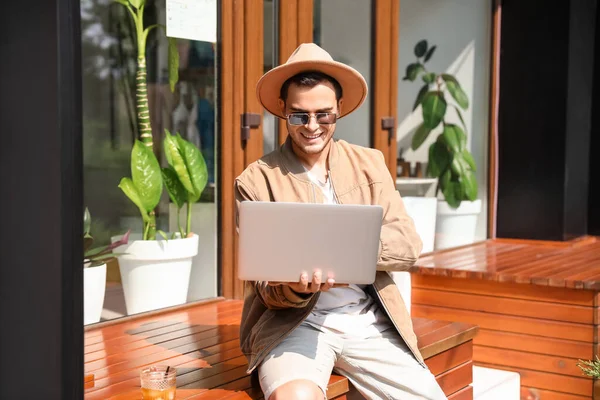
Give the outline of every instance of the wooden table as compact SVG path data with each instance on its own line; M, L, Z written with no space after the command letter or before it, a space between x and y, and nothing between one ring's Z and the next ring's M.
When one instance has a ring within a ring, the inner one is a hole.
M521 395L523 399L579 400L592 398L594 385L591 379L583 376L576 364L578 359L591 359L599 354L598 340L600 275L600 241L593 237L585 237L571 242L544 242L497 239L425 255L416 264L412 271L412 314L418 317L459 321L479 325L480 331L474 340L473 362L477 365L520 372L521 377Z
M85 332L85 345L86 399L140 399L139 372L143 366L161 363L177 367L177 399L262 399L260 388L253 387L250 377L246 375L247 363L239 348L239 326L242 304L239 300L220 300L176 309L141 317L124 319L99 325ZM478 328L471 324L447 322L416 318L413 321L421 350L429 367L446 393L454 400L472 399L472 340ZM328 398L344 399L353 389L346 378L333 374L329 383Z

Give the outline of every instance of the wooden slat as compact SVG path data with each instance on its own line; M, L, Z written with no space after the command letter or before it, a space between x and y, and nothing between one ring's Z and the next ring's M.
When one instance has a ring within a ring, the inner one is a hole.
M521 399L532 400L589 400L589 397L570 394L562 392L551 391L547 390L539 389L535 388L521 387L520 394L521 392Z
M593 383L591 379L583 377L574 377L526 369L513 368L509 368L505 366L493 364L478 363L476 364L485 367L513 371L520 374L521 387L530 387L571 394L586 396L591 396Z
M279 65L284 64L292 53L299 45L298 40L298 0L279 1ZM286 121L282 119L278 119L278 138L279 144L283 144L288 136Z
M234 143L234 121L233 98L236 91L234 84L234 38L232 17L233 13L233 0L222 0L221 5L221 52L219 56L221 61L220 65L221 71L220 98L221 106L220 111L222 115L220 135L220 149L226 149L226 151L220 151L221 167L219 173L219 187L222 198L220 202L220 235L222 246L220 247L221 285L222 295L227 298L233 298L234 292L235 238L236 234L233 183L235 178L233 164L235 150Z
M586 342L594 342L594 326L579 324L544 320L543 323L539 320L531 318L518 317L496 314L491 314L480 312L421 305L412 305L412 311L414 316L433 319L462 321L480 326L481 328L549 337L574 340Z
M383 130L381 124L382 118L391 116L390 111L390 89L391 65L390 56L392 27L391 26L392 0L381 0L375 2L374 12L376 17L371 19L375 25L373 28L374 36L373 40L374 46L374 53L370 93L372 104L372 144L374 148L382 151L386 158L386 163L389 156L389 148L387 131ZM393 171L393 176L396 176L396 171Z
M430 357L426 360L426 364L434 376L436 376L456 367L471 360L473 356L473 344L471 340L462 344Z
M297 16L298 20L297 25L297 45L300 45L302 43L308 43L313 42L313 25L314 5L313 0L297 0ZM286 23L287 21L282 22Z
M460 365L440 375L436 376L436 380L446 395L447 396L457 392L471 384L473 377L472 373L473 367L473 363L470 361Z
M593 307L596 293L592 291L585 291L579 290L510 283L502 283L473 279L456 279L439 276L422 276L417 273L411 275L411 281L414 288L441 289L451 292L460 292L521 299L529 300L533 300Z
M389 115L393 117L396 125L399 125L397 106L398 100L398 71L400 23L399 25L400 0L391 0L390 25L389 56L390 67L389 86ZM395 181L397 174L397 130L395 126L391 138L388 142L386 160L390 173ZM378 96L377 92L374 96Z
M497 224L496 220L497 210L498 176L498 139L499 141L498 128L499 94L500 84L500 71L499 67L501 50L500 46L501 36L501 27L502 13L501 0L494 0L494 5L492 23L492 55L490 81L490 95L489 140L488 181L488 238L496 239Z
M426 334L418 337L418 345L422 355L426 359L436 354L438 354L473 339L476 334L478 329L476 326L459 323L448 323L448 325L429 334Z
M245 49L244 88L245 101L244 112L255 113L262 115L262 108L256 96L256 85L258 81L263 74L264 64L264 42L263 38L264 22L264 17L263 0L253 0L245 2L245 18L244 43ZM261 125L258 129L252 129L244 151L244 167L258 159L263 155L263 143L262 120Z
M474 340L474 344L480 345L527 352L534 353L582 359L592 359L594 344L576 341L558 339L507 332L485 329L480 328Z
M473 400L473 387L470 385L456 392L449 396L448 395L448 400Z
M457 278L471 278L475 280L488 280L529 284L540 286L552 286L564 288L600 290L600 242L595 238L586 238L559 246L542 242L520 241L509 242L496 239L463 247L425 255L419 259L411 270L414 274L449 276Z
M522 299L500 298L496 296L476 295L427 289L413 288L412 293L412 303L439 306L492 313L512 315L586 324L592 324L594 319L593 313L590 307L524 300Z
M476 363L497 363L505 366L542 371L565 375L580 377L582 376L581 370L576 365L578 359L574 358L560 357L519 351L509 350L503 348L474 345L473 348L473 361Z

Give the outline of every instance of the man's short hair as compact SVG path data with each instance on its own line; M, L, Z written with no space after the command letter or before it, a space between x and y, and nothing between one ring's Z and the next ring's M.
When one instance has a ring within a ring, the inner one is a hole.
M280 90L280 98L286 103L289 86L293 83L298 86L312 88L323 82L330 82L334 88L336 96L336 100L339 101L342 97L343 93L342 88L338 81L328 75L318 71L306 71L297 74L285 81Z

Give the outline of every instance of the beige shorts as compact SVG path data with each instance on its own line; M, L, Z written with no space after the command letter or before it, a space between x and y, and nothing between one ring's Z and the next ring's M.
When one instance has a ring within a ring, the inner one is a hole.
M327 384L332 371L346 377L366 399L404 399L408 400L419 399L441 400L446 398L431 372L417 361L397 332L393 329L389 329L378 336L366 338L351 338L333 333L323 332L303 323L297 328L269 354L260 366L258 371L261 387L267 400L278 387L288 382L299 379L312 381L322 389L326 399Z

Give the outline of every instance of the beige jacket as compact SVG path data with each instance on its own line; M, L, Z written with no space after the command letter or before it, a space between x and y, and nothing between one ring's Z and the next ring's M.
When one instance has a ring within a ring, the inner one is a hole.
M411 320L399 291L387 271L405 271L413 265L421 252L422 244L411 218L407 215L402 201L380 151L353 145L341 140L332 143L328 158L330 179L337 201L341 204L370 204L381 205L384 211L376 279L367 291L379 302L410 349L420 363L424 365L423 359L419 351ZM240 333L241 347L249 362L248 372L252 371L261 363L265 356L308 316L319 297L319 293L308 295L295 293L286 286L268 286L266 282L246 282L244 303ZM242 201L312 202L323 203L322 192L312 184L304 169L293 153L290 138L278 149L248 166L235 181L236 211Z

